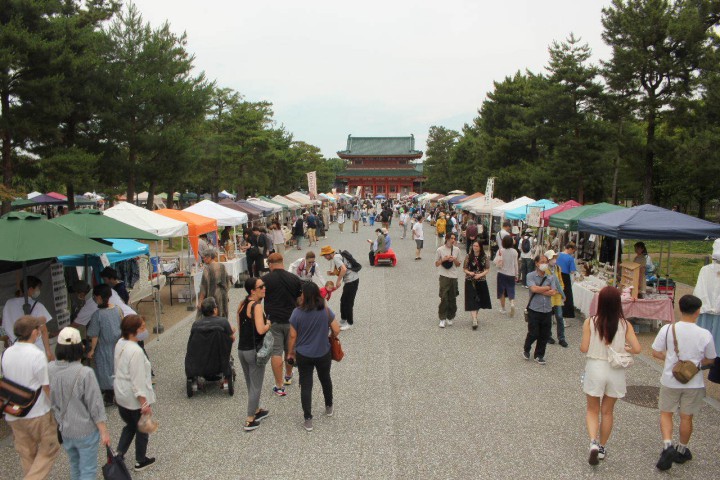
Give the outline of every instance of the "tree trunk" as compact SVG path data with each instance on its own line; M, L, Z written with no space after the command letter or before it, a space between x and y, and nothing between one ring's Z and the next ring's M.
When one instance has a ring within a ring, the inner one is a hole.
M577 200L580 204L584 204L584 179L581 175L578 179L578 200Z
M621 161L621 140L623 132L623 123L622 118L619 121L618 133L617 150L617 155L615 156L613 168L612 197L612 204L617 206L618 200L618 185L619 169Z
M643 203L648 204L652 204L653 200L653 184L654 164L655 142L656 114L654 105L649 105L648 122L646 133L645 164L643 183Z
M136 182L136 176L135 167L137 159L137 154L131 146L128 156L129 164L128 178L127 189L127 201L130 203L135 204Z
M174 190L172 189L171 188L168 194L168 197L165 203L168 209L172 209L174 205Z
M707 201L706 197L702 196L701 196L697 198L698 202L698 218L703 219L705 219L706 215L706 209Z
M157 180L153 179L150 183L148 191L148 194L146 207L147 209L152 211L154 208L154 200L155 192L157 185Z
M75 194L74 185L71 183L67 183L66 186L66 193L68 201L68 211L72 211L76 209L75 200Z
M7 188L11 187L13 174L12 163L11 135L8 128L4 128L2 132L2 160L3 186ZM9 93L7 89L4 87L0 93L0 105L3 117L6 119L10 110ZM2 201L2 206L1 213L3 214L8 213L11 209L11 200Z

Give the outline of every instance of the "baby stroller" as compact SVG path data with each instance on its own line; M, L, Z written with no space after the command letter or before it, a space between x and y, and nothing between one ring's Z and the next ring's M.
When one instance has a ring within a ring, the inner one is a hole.
M185 360L185 369L187 380L187 396L191 398L198 389L205 389L205 385L209 382L221 382L222 387L227 389L230 396L234 396L234 384L236 375L231 354L233 341L224 330L222 326L215 325L197 326L192 328L188 342Z

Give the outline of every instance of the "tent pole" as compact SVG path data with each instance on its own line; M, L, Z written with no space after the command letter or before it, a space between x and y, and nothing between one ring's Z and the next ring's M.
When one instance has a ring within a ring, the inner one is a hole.
M616 242L615 258L614 265L614 283L616 288L618 287L618 283L617 281L618 277L617 273L618 273L619 248L620 244L620 239L618 238L617 237Z
M28 296L27 272L27 265L26 261L22 261L22 280L24 301L23 308L25 315L29 315L31 312L31 307L29 303Z
M164 332L164 327L161 322L159 311L160 307L159 306L160 301L159 294L159 288L153 287L154 295L154 300L153 304L156 323L154 333L158 334L157 335L157 340L159 340L160 334ZM162 272L161 264L159 254L159 243L156 239L155 243L156 251L157 272L158 284L159 286L159 278ZM152 261L150 262L150 270L152 270ZM151 272L151 278L150 280L152 285L152 271Z
M668 253L667 262L666 279L669 279L670 277L670 269L671 267L670 262L671 242L672 241L668 241Z

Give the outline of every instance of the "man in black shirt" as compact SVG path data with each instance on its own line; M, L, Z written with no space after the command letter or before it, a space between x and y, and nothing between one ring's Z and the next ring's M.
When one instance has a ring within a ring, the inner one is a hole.
M283 263L283 256L278 253L273 253L268 258L268 265L271 272L261 277L266 289L264 307L269 319L272 323L270 332L274 335L274 345L271 360L271 364L275 381L273 392L279 396L286 396L284 385L290 385L292 380L292 365L285 363L285 375L283 380L283 352L286 359L290 328L289 319L296 306L301 293L301 287L302 281L295 275L285 270Z
M250 276L259 277L264 266L263 257L263 253L265 246L265 241L260 231L259 227L253 225L251 234L248 238L248 243L250 244L250 248L246 252L247 263Z

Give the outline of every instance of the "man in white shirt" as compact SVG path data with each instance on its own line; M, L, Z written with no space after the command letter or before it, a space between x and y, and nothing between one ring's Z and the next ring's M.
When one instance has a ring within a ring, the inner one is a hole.
M682 320L661 328L652 346L653 357L664 360L664 369L662 373L659 403L661 432L663 437L663 450L656 467L661 470L668 470L674 463L683 463L693 458L687 446L693 429L693 417L703 404L705 393L704 376L699 372L686 383L682 383L673 376L673 368L679 360L690 361L699 366L713 364L716 356L712 333L696 325L702 304L700 299L692 295L685 295L679 301ZM673 447L672 441L673 431L673 413L679 409L680 418L679 439L678 447Z
M413 224L412 231L412 236L416 243L416 255L415 260L421 260L421 251L423 247L424 239L423 220L421 215L419 215L416 222Z
M40 390L39 396L32 408L24 418L8 414L5 418L12 430L16 450L20 457L25 478L47 478L60 449L57 436L57 424L51 411L50 391L47 360L44 352L34 345L40 336L40 331L45 325L41 318L26 315L21 317L14 322L13 334L17 341L5 351L2 357L2 371L5 378L32 390Z
M55 359L49 343L49 336L46 324L52 317L46 308L39 300L41 292L42 282L36 276L29 276L26 278L27 286L27 300L31 309L30 314L40 319L42 323L40 327L40 335L36 338L35 345L46 355L48 362ZM2 325L10 340L11 344L15 342L14 327L16 321L25 315L24 307L26 298L24 294L22 296L9 299L3 308ZM21 285L21 294L24 287L25 285Z
M445 328L447 322L447 326L452 326L457 310L456 298L459 294L458 283L458 274L460 263L460 248L455 246L456 240L456 234L450 233L446 235L445 244L437 249L435 262L439 275L439 279L440 303L438 311L440 328Z

